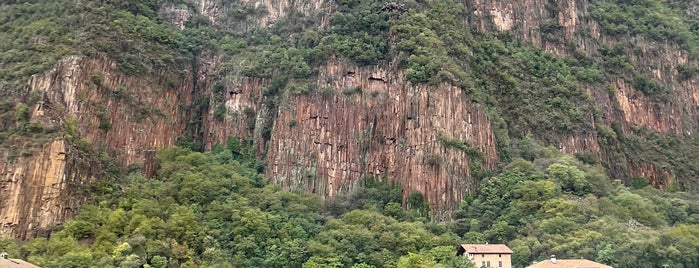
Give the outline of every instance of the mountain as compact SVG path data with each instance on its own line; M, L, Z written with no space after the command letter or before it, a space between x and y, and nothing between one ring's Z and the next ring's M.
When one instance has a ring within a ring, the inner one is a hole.
M257 169L266 179L286 190L311 193L330 200L365 184L370 177L401 184L404 207L410 208L409 197L421 194L428 202L433 220L450 220L461 203L479 187L479 183L519 157L532 161L542 156L539 146L551 146L588 164L603 164L609 177L629 185L646 183L660 189L694 192L699 188L699 135L699 4L689 1L477 0L455 1L220 1L214 0L130 1L32 0L0 3L0 121L3 156L0 160L0 232L21 239L48 236L56 225L74 217L104 183L112 182L122 174L140 170L147 177L157 176L156 151L176 145L206 152L227 145L239 155L254 154Z

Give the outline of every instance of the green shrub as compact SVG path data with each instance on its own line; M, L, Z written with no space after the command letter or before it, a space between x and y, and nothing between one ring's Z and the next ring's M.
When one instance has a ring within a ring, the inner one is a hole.
M30 116L30 112L29 108L26 104L22 103L21 103L16 106L16 115L17 121L23 122L27 122L29 120Z
M104 131L109 131L112 127L112 125L109 119L109 118L104 117L106 118L100 118L99 126L99 130L100 129Z
M361 95L363 91L361 87L359 86L355 86L357 87L347 88L342 91L342 93L346 96L351 96L357 94L357 95Z
M430 154L430 155L426 157L425 163L430 166L434 167L438 167L441 166L442 162L442 158L441 155L437 154Z
M93 83L99 87L103 86L104 80L104 75L102 72L98 71L94 71L90 73L90 79Z
M647 179L642 177L635 177L631 179L629 184L632 189L641 189L650 185Z
M573 68L573 72L574 72L576 77L579 81L592 84L595 83L601 83L605 81L606 79L605 75L600 70L593 68L585 68L575 67L577 68Z
M691 79L696 76L699 72L699 68L695 66L687 65L689 64L681 64L676 67L676 68L678 72L678 77L676 78L680 81L685 81Z
M217 105L214 111L214 119L217 121L221 122L224 120L227 109L224 104L220 104L218 105Z
M666 90L660 85L655 81L645 76L638 76L634 79L633 83L634 87L642 92L647 95L660 94L665 92Z

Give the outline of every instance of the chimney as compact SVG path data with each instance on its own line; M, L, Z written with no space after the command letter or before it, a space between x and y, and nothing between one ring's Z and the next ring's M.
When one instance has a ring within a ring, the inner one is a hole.
M555 255L551 255L550 258L551 263L556 264L556 257Z

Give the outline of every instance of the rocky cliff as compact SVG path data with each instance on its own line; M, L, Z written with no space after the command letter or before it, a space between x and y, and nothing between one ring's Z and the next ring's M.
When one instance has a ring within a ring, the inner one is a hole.
M413 191L421 191L430 202L437 218L444 219L450 218L449 213L477 183L471 173L473 165L484 165L478 167L492 170L498 162L495 142L488 120L483 111L469 101L468 97L459 89L450 85L418 86L407 84L401 72L385 66L362 68L333 59L319 73L319 83L330 90L324 94L291 96L285 102L289 106L280 108L276 117L267 153L267 175L272 181L292 190L298 189L330 197L350 191L359 180L368 177L385 178L402 183L405 198ZM473 146L478 155L468 155L465 151L448 146L450 139Z
M182 109L191 100L192 80L188 74L173 75L164 73L155 77L140 77L126 76L117 70L114 63L108 60L69 57L62 60L51 70L30 79L25 91L41 97L31 109L30 125L47 133L31 140L17 139L9 141L9 146L23 148L19 156L8 151L0 162L1 177L0 220L2 224L2 232L24 239L47 234L51 227L75 215L81 203L89 198L88 186L96 180L108 180L106 169L117 167L123 170L144 165L143 171L153 176L154 150L174 145L176 139L185 135L186 111Z
M690 58L689 52L672 43L657 44L640 36L613 37L606 35L597 22L590 17L590 2L580 0L554 1L487 1L474 0L468 3L473 12L472 24L487 32L507 31L519 39L540 47L551 53L572 57L576 53L583 53L588 57L602 57L600 49L604 47L625 46L630 49L622 51L631 63L667 87L670 92L668 99L661 102L649 98L622 77L610 79L605 86L616 89L607 101L600 95L607 95L603 86L588 88L591 96L599 97L596 102L608 124L617 121L624 122L625 129L631 126L643 126L659 132L684 135L691 135L697 128L697 106L699 102L699 81L695 78L679 81L677 67L683 64L696 64L696 60ZM542 31L547 26L555 29L551 31Z
M601 115L601 123L607 126L620 124L625 134L633 135L632 128L643 128L677 137L692 137L699 128L699 78L679 79L679 67L683 65L695 66L697 62L688 51L670 42L657 42L640 35L613 36L608 34L590 14L592 2L583 0L543 1L539 0L525 1L474 0L467 3L473 15L469 22L484 32L506 32L523 41L541 48L550 53L577 58L582 57L604 61L606 49L614 48L621 57L627 58L629 66L600 66L608 75L608 79L603 85L585 86L587 91ZM615 174L626 178L637 177L650 178L653 185L665 187L674 179L671 170L664 170L650 163L639 164L639 159L628 159L621 164L630 168ZM609 159L611 153L600 147L596 137L572 137L568 139L585 142L562 142L559 148L570 153L585 151L599 152L609 169L615 170L613 160ZM644 94L639 86L634 84L633 72L639 72L650 77L661 85L668 92L660 98ZM686 9L687 14L693 12L695 8Z
M326 196L348 191L359 178L370 176L386 177L403 183L405 196L414 190L423 192L438 213L446 213L457 205L462 195L476 183L470 174L469 157L440 143L440 134L472 144L486 157L485 169L494 168L498 158L490 125L482 110L475 107L466 95L449 86L417 86L406 83L403 72L387 64L363 68L332 58L319 72L315 87L326 90L324 94L284 96L282 107L265 120L266 108L262 91L268 81L237 77L225 94L227 111L235 115L232 122L212 123L209 143L223 142L228 136L242 137L252 134L239 130L246 120L256 120L256 130L263 126L259 120L274 121L268 145L257 135L258 149L266 148L267 176L273 181L291 189L300 189ZM687 51L671 43L659 44L640 38L609 37L590 15L588 1L572 0L567 1L468 1L469 23L485 33L508 32L516 38L556 55L586 57L591 59L602 58L603 48L625 45L636 48L620 52L628 57L631 64L669 90L662 99L642 93L625 74L611 75L605 83L585 86L585 90L601 115L597 118L590 118L590 124L610 127L618 123L625 135L634 135L632 129L642 128L679 137L691 136L698 127L699 84L696 77L682 81L678 79L678 65L696 64ZM616 164L609 146L601 146L595 131L572 132L558 138L557 148L568 153L594 152L610 170L618 170L613 175L623 178L644 177L657 187L666 187L675 180L673 172L629 156ZM443 166L435 167L427 163L430 155L439 155L444 158ZM321 5L295 7L308 15L310 10ZM245 118L246 111L256 111L256 119ZM273 20L278 11L270 11L270 17L261 21ZM553 31L545 31L541 29L552 25ZM209 113L209 122L215 121ZM334 9L332 4L325 9Z
M301 190L329 197L348 192L365 178L372 177L399 182L404 188L404 198L414 191L423 193L436 211L435 217L449 219L451 211L477 183L471 173L472 165L477 165L480 172L494 169L498 161L494 137L484 111L476 105L459 89L447 84L432 86L412 85L406 82L402 72L390 66L361 67L333 57L320 71L316 83L321 92L283 96L279 107L271 111L262 92L266 82L259 79L238 79L210 99L222 98L225 104L226 114L222 120L215 119L212 110L205 114L203 130L209 148L217 143L224 144L229 137L239 138L254 137L257 149L265 151L266 173L270 180L290 190ZM471 153L450 145L450 142L474 147ZM269 127L267 139L259 132Z
M154 151L189 139L207 150L232 138L252 140L259 158L266 163L265 172L269 180L291 190L302 190L329 198L349 191L368 177L384 178L402 184L404 198L414 191L420 191L431 204L434 219L448 219L465 195L475 189L477 178L496 168L500 160L498 143L485 106L474 102L467 92L449 83L411 84L399 64L390 61L363 67L333 54L313 69L309 92L285 92L274 95L266 93L274 79L230 71L230 66L242 66L246 61L219 51L195 54L191 64L159 70L147 75L126 75L110 57L65 57L51 70L30 79L20 100L26 103L32 94L42 96L31 108L30 122L43 128L62 130L33 141L15 140L13 147L29 149L21 155L6 153L0 164L3 172L0 183L0 231L22 238L38 236L73 215L87 196L79 190L92 181L104 179L109 164L99 160L108 159L123 171L140 167L147 176L154 176ZM580 0L540 1L469 0L463 6L469 15L463 22L486 36L507 33L514 38L558 56L583 58L602 63L609 48L632 47L615 52L627 58L634 70L617 70L613 67L600 67L608 75L603 83L583 85L588 100L596 107L598 115L590 116L589 125L597 126L596 130L572 131L556 138L557 144L550 144L567 153L594 153L614 176L627 180L634 177L645 177L656 187L666 187L676 179L686 190L695 187L672 168L644 159L636 159L620 135L632 137L642 128L682 141L699 131L699 82L696 76L682 80L677 78L679 65L697 66L697 61L678 45L648 41L640 37L609 36L590 15L590 2ZM203 17L214 27L231 27L240 32L257 27L282 27L274 24L289 14L320 20L316 27L328 28L329 13L337 8L336 3L319 1L244 1L234 4L208 0L194 2L190 5L163 5L158 11L177 28L184 31L195 17ZM645 95L634 80L636 74L647 76L666 90L663 96ZM229 24L242 9L258 15L241 18L236 25ZM609 142L611 129L619 130Z
M94 167L84 155L70 147L60 138L47 143L31 156L23 156L11 161L0 161L0 170L2 170L2 188L0 188L2 207L0 214L1 223L0 232L22 239L47 235L56 224L71 218L78 212L81 203L85 200L85 196L77 193L84 190L85 184L96 179Z

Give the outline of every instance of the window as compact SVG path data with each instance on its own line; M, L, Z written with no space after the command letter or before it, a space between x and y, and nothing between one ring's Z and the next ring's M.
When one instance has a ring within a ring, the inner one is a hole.
M498 267L504 267L502 265L502 261L499 261L498 263Z
M490 267L490 261L487 261L487 267Z
M482 261L482 267L486 267L486 262L484 261Z

